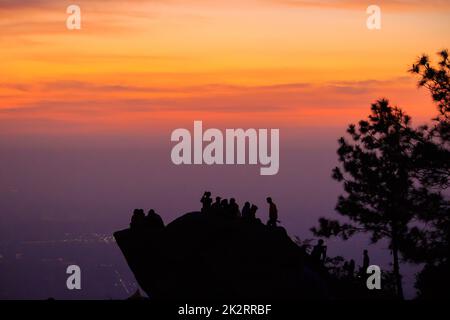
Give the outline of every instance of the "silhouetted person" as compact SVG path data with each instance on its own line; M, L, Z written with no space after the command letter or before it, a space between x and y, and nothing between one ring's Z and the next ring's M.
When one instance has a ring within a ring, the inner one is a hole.
M363 277L365 276L368 268L370 264L370 259L368 254L368 250L365 249L363 252L363 263L362 267L361 274Z
M250 214L249 219L253 221L254 220L256 220L256 213L258 209L258 207L257 206L253 204L250 209Z
M355 261L352 259L351 259L348 265L348 272L347 274L348 278L352 279L354 277L355 267Z
M131 219L130 228L133 229L137 229L142 228L145 224L145 214L143 209L134 209L133 214Z
M233 218L240 217L241 213L240 214L239 206L234 198L231 198L230 201L229 205L229 209L230 213Z
M269 219L267 223L268 226L275 227L277 226L278 218L278 211L276 206L271 197L268 197L266 200L269 205Z
M200 201L202 204L202 209L201 211L205 213L209 212L211 208L212 204L211 192L206 191L203 195Z
M311 257L314 262L320 265L324 264L326 257L326 252L327 248L328 247L324 246L324 241L321 239L319 239L317 244L314 247L311 253Z
M220 208L219 215L224 216L229 216L229 204L228 199L223 199L220 204Z
M215 201L212 205L211 207L212 211L215 215L218 215L220 213L221 209L221 197L217 196L215 199Z
M242 218L248 220L250 219L251 213L251 209L250 204L249 202L245 202L245 203L242 209Z
M152 229L160 229L164 228L164 223L161 217L152 209L150 210L149 210L147 215L145 218L145 224L147 228Z

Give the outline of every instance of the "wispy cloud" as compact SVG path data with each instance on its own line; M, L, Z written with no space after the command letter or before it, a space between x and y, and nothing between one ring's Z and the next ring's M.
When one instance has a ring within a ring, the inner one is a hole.
M355 0L264 0L277 4L301 7L315 7L322 8L345 9L352 9L363 10L372 4L376 4L384 9L392 11L398 11L405 10L403 11L418 10L431 10L439 12L441 10L450 10L450 1L444 0L429 0L425 1L417 0L379 0L374 2Z
M0 37L9 37L21 35L25 36L34 35L51 35L68 33L64 25L68 15L66 12L67 7L73 3L73 1L41 0L26 0L22 1L6 0L0 2L0 26L2 30ZM141 0L127 1L127 5L120 1L83 0L79 0L75 3L81 7L82 21L82 27L85 34L99 34L112 33L117 34L131 32L129 31L138 32L143 29L138 27L139 23L144 21L149 21L155 18L156 13L148 8L141 6L148 2Z
M193 86L175 86L171 87L157 86L139 86L120 84L100 84L78 81L47 82L33 85L17 84L2 84L0 88L26 90L26 96L33 96L33 93L44 92L48 93L39 99L17 104L13 106L0 108L2 114L14 113L59 112L80 114L126 112L176 112L181 111L188 112L201 111L211 113L229 112L233 113L260 112L279 112L304 108L331 109L361 106L366 106L361 101L369 102L379 97L380 92L405 87L405 83L410 84L410 90L415 90L410 78L400 78L387 81L378 81L374 80L355 82L348 81L342 82L332 82L319 85L308 83L292 83L256 86L245 86L221 84L213 84Z

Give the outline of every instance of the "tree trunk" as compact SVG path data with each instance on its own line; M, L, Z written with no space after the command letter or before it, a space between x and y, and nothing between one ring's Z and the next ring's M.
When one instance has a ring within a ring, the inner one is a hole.
M393 270L396 283L396 287L397 295L399 299L404 300L404 297L402 284L402 280L400 272L399 257L398 252L397 237L395 233L395 231L392 237L392 242L393 262Z

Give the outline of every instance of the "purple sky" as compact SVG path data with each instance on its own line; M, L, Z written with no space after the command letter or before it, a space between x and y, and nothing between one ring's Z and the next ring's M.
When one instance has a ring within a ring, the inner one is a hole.
M1 141L0 167L0 241L10 240L19 241L52 238L64 232L97 232L109 234L128 226L130 214L134 208L155 209L167 223L184 213L199 209L200 205L199 199L205 190L210 190L214 196L235 197L240 205L247 200L259 206L258 215L265 223L268 209L264 200L270 194L278 206L281 223L288 231L291 236L298 235L301 239L312 238L309 228L315 224L320 216L338 217L334 208L341 186L330 178L331 168L337 164L336 141L343 129L325 129L316 131L306 130L297 133L298 139L281 141L280 152L280 172L274 176L259 176L259 166L174 166L170 160L171 142L168 134L165 145L160 137L132 136L106 136L93 138L49 137L36 136L21 140ZM328 241L329 253L355 259L360 264L362 250L368 246L367 237L360 236L348 242ZM388 268L389 251L384 249L387 244L380 244L369 248L373 263ZM405 288L409 297L413 295L412 281L413 269L408 268ZM116 259L123 259L117 251ZM317 143L313 146L314 137Z

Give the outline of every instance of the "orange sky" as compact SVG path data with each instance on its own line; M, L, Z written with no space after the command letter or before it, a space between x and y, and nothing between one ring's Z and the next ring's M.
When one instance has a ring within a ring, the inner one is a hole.
M23 1L4 0L0 4L0 130L9 134L112 131L131 130L137 124L154 128L175 127L178 121L208 120L228 126L254 127L252 120L260 125L293 127L319 125L338 126L367 115L371 101L385 96L414 116L425 119L433 116L434 110L426 93L417 89L413 78L405 72L417 56L423 52L432 53L450 45L450 1L377 1L382 10L382 28L379 32L366 29L366 5L364 1L252 0L236 1L176 0L90 1L27 0ZM73 2L81 6L82 30L70 31L65 28L66 7Z

